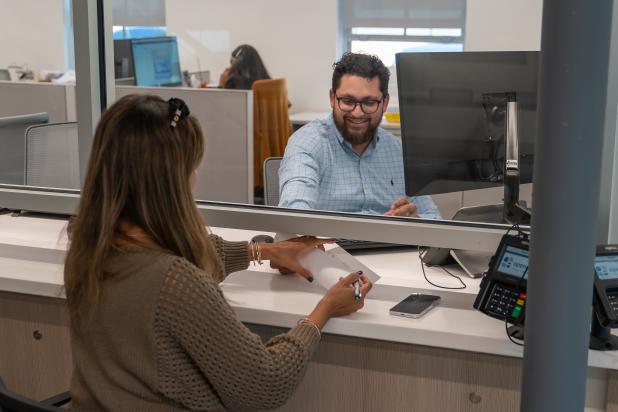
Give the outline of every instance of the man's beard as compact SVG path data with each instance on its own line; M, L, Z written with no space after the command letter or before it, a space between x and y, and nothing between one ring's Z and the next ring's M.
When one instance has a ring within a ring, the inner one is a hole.
M361 134L355 133L349 130L346 118L355 118L344 114L339 116L333 111L333 117L335 125L345 140L354 145L362 144L371 141L375 134L375 132L380 123L381 118L380 117L375 121L369 117L369 122L365 131Z

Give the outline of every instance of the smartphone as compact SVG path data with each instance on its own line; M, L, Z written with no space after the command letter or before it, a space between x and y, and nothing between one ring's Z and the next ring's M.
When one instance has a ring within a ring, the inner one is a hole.
M429 311L433 307L439 304L440 300L440 296L423 294L412 294L390 309L389 313L392 315L415 318L419 318Z

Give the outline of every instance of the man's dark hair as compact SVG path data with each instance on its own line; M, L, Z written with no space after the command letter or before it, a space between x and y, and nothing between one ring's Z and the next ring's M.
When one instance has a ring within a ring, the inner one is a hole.
M368 79L379 77L380 89L384 97L388 96L388 84L390 75L389 71L377 56L359 53L346 52L339 61L333 64L332 90L335 92L340 85L341 79L343 75L353 75Z

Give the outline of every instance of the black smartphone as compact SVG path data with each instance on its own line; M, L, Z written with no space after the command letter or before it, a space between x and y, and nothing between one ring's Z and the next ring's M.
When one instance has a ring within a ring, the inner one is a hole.
M440 296L423 294L412 294L407 297L396 305L390 309L389 313L392 315L405 317L418 318L422 316L426 313L433 307L439 304L440 300Z

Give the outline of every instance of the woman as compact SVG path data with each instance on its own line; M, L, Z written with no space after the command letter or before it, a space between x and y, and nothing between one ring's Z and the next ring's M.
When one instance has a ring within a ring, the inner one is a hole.
M71 387L73 406L76 410L173 410L270 409L283 404L300 382L309 359L320 339L320 330L330 317L348 314L362 308L362 299L357 301L350 286L359 278L363 283L362 296L370 290L371 284L366 278L352 273L330 289L311 313L294 328L264 344L238 320L217 284L230 272L246 269L250 260L267 260L284 271L296 271L312 281L311 274L298 263L298 256L323 244L323 240L304 238L271 244L249 245L245 242L229 242L207 233L193 199L192 190L204 149L203 135L198 123L181 100L172 98L167 102L155 96L131 95L119 100L103 114L96 129L86 177L77 214L69 228L71 241L65 263L65 285L71 320L71 333L74 370Z
M262 61L257 51L254 47L245 44L239 46L233 50L230 60L230 67L226 68L220 77L219 86L228 89L242 89L251 90L254 81L267 79L271 78Z

